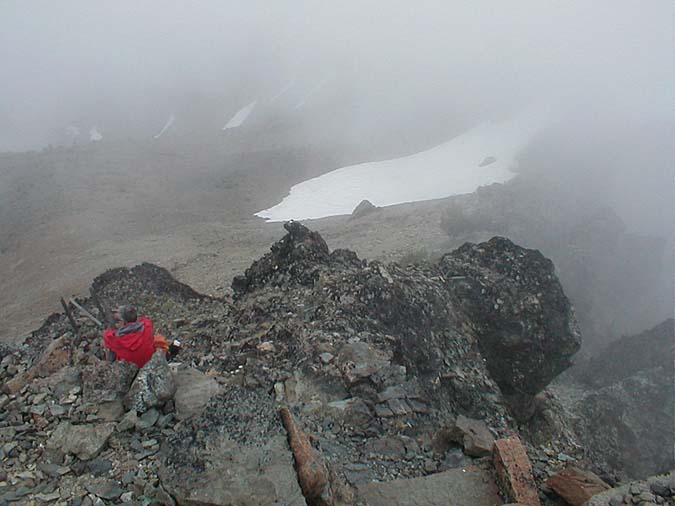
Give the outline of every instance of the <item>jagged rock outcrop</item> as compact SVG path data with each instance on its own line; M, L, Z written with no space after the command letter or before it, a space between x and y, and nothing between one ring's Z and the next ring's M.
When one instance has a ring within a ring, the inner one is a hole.
M318 232L311 232L299 222L289 222L283 226L289 233L271 247L271 252L253 263L246 271L244 275L235 277L232 284L235 295L240 296L267 285L275 287L284 286L292 286L297 284L309 286L316 282L320 266L327 263L330 257L328 246ZM349 259L356 261L356 255L350 252Z
M537 372L535 383L527 392L536 393L556 371L561 369L579 344L571 310L555 280L550 263L534 252L527 252L503 239L482 246L496 265L500 254L512 257L510 275L492 271L489 262L470 271L469 266L478 260L459 256L444 260L446 264L423 267L388 265L362 261L346 250L329 251L321 236L296 222L285 225L289 233L233 283L236 298L230 310L233 325L224 339L210 341L211 368L252 391L273 392L277 401L288 405L308 432L316 435L316 447L352 485L372 479L422 476L445 465L445 454L434 457L430 440L423 442L431 427L447 426L459 413L482 419L498 433L512 424L507 404L486 365L477 330L487 328L484 316L474 325L478 302L470 309L460 298L486 295L470 291L478 281L506 298L510 308L503 318L515 319L517 301L529 294L538 301L524 308L521 318L537 319L524 325L523 340L534 342L531 350L547 372ZM251 451L247 442L237 435L245 432L235 413L217 422L209 407L179 438L185 441L202 442L215 423L242 455ZM163 468L167 476L209 482L209 463L178 469L179 462L191 462L191 457L182 455L180 446L167 445ZM256 414L270 410L268 395L248 397L244 404ZM180 358L200 360L188 342ZM447 269L464 267L463 280L451 279ZM544 342L551 358L540 349ZM220 395L211 402L227 402ZM429 460L414 459L419 452ZM401 434L401 426L407 426L406 436ZM459 296L458 286L466 287ZM483 310L494 313L491 305ZM499 359L508 360L506 352Z
M68 379L69 389L32 381L13 396L0 399L7 409L6 422L20 426L39 422L42 430L28 436L31 449L23 460L11 457L12 494L23 494L18 473L41 458L40 450L61 424L90 427L120 420L91 460L115 461L108 476L115 479L127 499L182 504L305 504L313 499L304 494L278 410L283 405L305 437L303 448L326 463L330 491L343 482L348 492L375 479L382 482L420 478L431 474L471 466L490 471L490 439L512 433L518 427L511 414L528 417L527 403L567 361L578 345L574 316L546 260L503 239L468 246L436 263L404 267L361 260L350 250L330 251L320 235L297 223L289 223L286 236L233 283L234 300L204 297L177 282L163 269L148 265L110 271L93 282L91 299L81 303L100 317L104 308L130 302L155 322L156 331L184 342L179 361L203 375L206 390L193 410L173 404L173 388L155 402L126 403L131 410L123 417L107 404L118 402L122 381L111 386L113 392L98 392L98 380L88 388L82 384L102 354L99 331L85 322L68 364L58 372ZM82 456L64 456L51 446L44 462L62 469L73 479L49 478L37 493L53 494L56 483L71 496L97 498L101 488L84 487ZM486 424L471 434L482 440L463 454L460 446L447 445L440 453L433 445L437 431L453 426L461 415ZM69 334L66 317L56 315L30 341L40 352L51 339ZM2 380L25 371L39 352L2 358ZM530 380L517 375L517 366L531 368L537 360L541 367ZM163 380L173 375L164 361L155 369ZM508 387L522 397L515 402L501 392ZM155 382L143 381L143 369L135 380L146 387ZM125 399L137 398L133 385ZM509 335L499 334L500 325L508 329ZM142 474L133 463L142 462ZM448 493L439 487L438 498ZM490 474L479 473L478 482Z

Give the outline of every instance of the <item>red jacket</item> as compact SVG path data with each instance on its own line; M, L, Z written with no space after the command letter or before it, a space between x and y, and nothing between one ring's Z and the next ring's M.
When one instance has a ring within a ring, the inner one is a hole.
M154 330L152 321L146 318L140 317L137 322L141 328L134 332L129 332L125 333L124 329L135 324L130 324L120 329L109 329L104 331L104 346L116 354L116 360L122 360L134 363L140 368L144 366L150 359L155 352L154 337Z

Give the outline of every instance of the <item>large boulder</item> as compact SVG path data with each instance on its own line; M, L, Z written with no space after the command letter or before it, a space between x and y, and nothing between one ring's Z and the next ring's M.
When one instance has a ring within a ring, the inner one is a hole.
M288 222L283 225L289 233L271 247L271 252L255 262L246 270L244 275L235 277L232 284L235 295L239 295L268 284L276 286L284 284L312 284L316 279L319 265L327 261L330 253L327 245L319 233L310 231L298 222Z
M528 405L533 397L570 365L570 358L580 347L581 341L573 309L555 274L553 263L538 251L519 247L506 238L496 237L486 243L476 244L468 243L442 258L439 265L455 301L467 314L466 322L477 332L480 348L492 376L515 408L515 414L526 418L533 413Z

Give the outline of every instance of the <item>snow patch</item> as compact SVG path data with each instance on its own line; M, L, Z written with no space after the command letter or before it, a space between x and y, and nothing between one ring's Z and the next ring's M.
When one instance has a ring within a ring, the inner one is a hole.
M255 215L270 221L316 219L329 216L350 214L359 203L366 199L378 206L383 206L434 199L474 192L479 186L505 182L513 177L517 154L525 148L533 136L553 120L552 114L539 110L529 110L505 121L483 123L459 136L428 150L400 158L359 164L341 168L293 186L288 196L280 203ZM492 163L484 164L487 159Z
M270 102L274 102L282 96L292 88L295 84L295 79L291 80L286 86L270 99Z
M66 129L67 134L70 139L73 140L75 139L80 135L80 131L78 127L73 125L69 125Z
M103 137L96 126L95 126L90 129L89 133L89 137L90 141L95 142L102 140Z
M247 119L255 107L257 102L258 101L254 101L239 110L227 123L223 128L225 130L238 127L242 125Z
M175 117L173 113L172 113L169 118L168 120L158 134L154 136L154 140L159 138L164 134L166 130L172 126L175 120Z
M328 83L329 79L326 78L322 80L316 85L312 88L310 90L301 100L297 102L293 108L293 110L298 110L302 108L307 102L309 100L316 94Z

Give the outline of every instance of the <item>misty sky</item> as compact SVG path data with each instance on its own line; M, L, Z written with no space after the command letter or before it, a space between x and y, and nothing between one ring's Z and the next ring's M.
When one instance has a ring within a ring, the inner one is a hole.
M222 115L223 125L235 111L253 100L272 96L294 79L308 89L325 82L323 93L340 106L342 101L382 102L382 107L412 107L431 103L442 112L460 105L484 112L540 100L580 107L592 103L623 111L627 116L667 117L674 110L675 68L673 62L675 3L670 0L630 1L441 1L435 2L363 1L331 3L314 1L256 2L78 1L1 0L0 5L0 150L19 150L42 147L72 124L85 128L96 126L103 132L143 123L154 136L173 112L177 115L198 97Z

